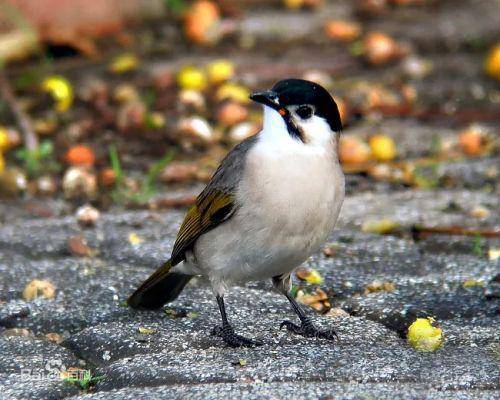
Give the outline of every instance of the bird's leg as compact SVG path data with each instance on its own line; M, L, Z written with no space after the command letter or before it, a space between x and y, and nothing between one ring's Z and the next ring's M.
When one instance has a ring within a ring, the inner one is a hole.
M280 292L284 294L291 304L294 311L300 319L301 324L299 325L287 320L283 321L280 326L281 330L284 326L288 331L307 337L315 337L333 340L339 337L333 329L323 330L316 328L314 324L294 298L290 294L290 275L286 276L278 276L273 278L273 284Z
M222 296L217 295L216 297L222 319L222 326L217 326L212 330L212 334L221 337L228 346L233 347L250 347L255 346L263 344L261 343L244 337L235 333L233 328L230 324L227 317L224 301Z

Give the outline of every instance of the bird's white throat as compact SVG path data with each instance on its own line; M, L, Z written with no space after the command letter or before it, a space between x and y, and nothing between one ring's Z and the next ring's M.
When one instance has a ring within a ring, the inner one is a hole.
M285 122L282 116L276 110L264 105L263 129L260 136L262 141L267 142L271 145L281 146L290 150L310 151L314 152L323 151L336 151L336 134L331 130L329 125L324 118L313 116L307 120L303 120L299 118L294 118L295 123L303 133L305 137L305 143L296 138L292 137L289 133Z

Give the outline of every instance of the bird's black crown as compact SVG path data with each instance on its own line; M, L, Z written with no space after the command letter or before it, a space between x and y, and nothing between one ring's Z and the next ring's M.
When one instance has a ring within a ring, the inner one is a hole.
M342 124L337 104L327 90L317 83L301 79L286 79L278 82L272 87L271 91L277 94L280 106L285 107L291 105L300 105L309 104L315 106L316 110L315 114L325 119L328 123L333 131L338 132L342 130Z

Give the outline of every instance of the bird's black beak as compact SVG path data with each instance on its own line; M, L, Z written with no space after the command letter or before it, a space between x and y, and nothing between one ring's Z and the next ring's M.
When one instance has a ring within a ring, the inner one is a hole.
M279 103L278 96L276 92L272 91L268 90L270 91L259 92L253 93L249 96L251 100L268 106L278 111L281 107Z

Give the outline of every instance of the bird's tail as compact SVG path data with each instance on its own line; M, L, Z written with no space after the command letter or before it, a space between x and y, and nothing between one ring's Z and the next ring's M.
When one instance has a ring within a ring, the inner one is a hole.
M178 272L170 271L171 267L171 261L169 260L159 268L145 281L139 287L127 300L127 304L133 308L154 309L159 308L168 302L175 300L193 276Z

